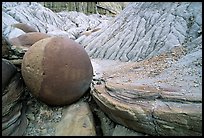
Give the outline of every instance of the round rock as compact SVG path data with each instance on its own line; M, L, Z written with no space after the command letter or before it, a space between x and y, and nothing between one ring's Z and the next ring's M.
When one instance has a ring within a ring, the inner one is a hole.
M23 34L17 37L12 38L8 41L12 44L10 45L20 46L18 45L22 46L26 46L26 45L30 46L34 44L36 42L40 40L45 38L50 37L50 36L45 33L37 32L31 32L29 33Z
M10 25L15 28L17 28L22 30L26 33L33 32L38 32L34 27L24 23L18 23Z
M67 105L72 103L79 99L88 89L92 80L93 76L93 68L89 57L84 48L74 41L66 37L49 37L51 38L46 38L39 41L32 45L29 49L25 54L23 58L22 67L22 75L24 79L25 83L30 90L33 96L34 96L43 102L49 105Z

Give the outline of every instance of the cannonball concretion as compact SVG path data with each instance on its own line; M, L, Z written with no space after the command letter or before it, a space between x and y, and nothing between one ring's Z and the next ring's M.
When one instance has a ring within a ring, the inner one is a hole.
M23 58L22 67L21 69L23 78L32 95L41 101L49 105L57 106L59 105L61 106L70 104L76 101L87 91L90 86L93 76L93 68L89 57L84 48L80 45L67 37L50 37L41 40L32 45L25 54Z

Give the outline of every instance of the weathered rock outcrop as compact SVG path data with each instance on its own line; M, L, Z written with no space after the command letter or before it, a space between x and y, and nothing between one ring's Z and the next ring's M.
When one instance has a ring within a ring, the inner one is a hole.
M56 130L55 135L58 136L96 136L95 128L94 123L93 116L89 107L88 103L84 102L79 102L75 103L65 109L62 115L62 119L56 126Z
M8 61L4 59L2 59L2 135L5 136L22 136L26 129L27 125L27 120L25 114L26 107L22 100L25 88L25 86L21 76L19 72L18 74L16 67Z
M65 12L55 13L37 3L26 3L3 3L2 10L2 34L7 40L27 33L17 28L13 28L12 24L21 22L30 25L40 32L56 36L67 36L72 39L81 44L92 58L101 58L99 59L91 59L95 74L91 92L94 99L100 107L111 119L120 124L139 132L150 135L176 135L187 136L202 135L202 32L202 2L196 2L140 3L131 3L115 18L111 21L112 18L96 14L88 16L82 13L74 12ZM57 115L52 118L52 114L57 113L54 111L46 113L44 107L40 106L40 115L36 113L29 116L31 122L28 131L34 132L28 135L54 135L54 131L50 129L56 122L54 121L52 125L49 124L51 119L55 120ZM116 135L118 129L114 125L106 135ZM49 116L47 120L43 119L44 115ZM88 33L98 28L96 32ZM36 129L32 130L32 123ZM105 128L102 132L106 132ZM112 131L115 127L115 132Z
M93 85L92 92L93 97L106 114L115 121L137 131L153 135L202 135L202 84L201 80L202 76L202 38L201 3L196 2L186 3L130 3L123 12L115 18L111 25L101 29L100 32L90 35L83 39L80 38L75 40L83 45L91 57L96 58L116 60L115 63L112 61L104 65L104 61L99 60L97 65L93 62L96 73L95 84ZM142 61L140 62L132 62L122 63L118 61Z
M129 128L131 128L139 132L146 133L150 135L180 135L185 136L202 135L202 74L201 68L202 64L201 51L201 38L195 40L199 43L191 53L186 52L185 48L181 47L176 48L171 51L141 62L126 62L120 64L119 62L112 63L109 60L109 67L104 64L105 61L96 60L92 60L94 71L95 69L95 82L92 88L92 94L97 103L106 114L115 121ZM194 41L188 45L193 45ZM100 70L96 69L100 68Z
M152 3L147 2L143 3L131 3L117 16L114 19L108 26L104 27L98 32L92 34L87 37L82 38L78 38L76 41L83 45L90 56L94 58L108 59L124 61L139 61L145 59L147 59L160 54L163 52L167 51L176 46L181 45L193 40L201 35L202 31L202 4L199 2L192 2L186 3L182 2L168 3L154 2Z
M79 37L83 31L86 31L88 27L92 28L93 29L97 27L101 28L102 26L106 26L110 18L105 17L107 16L100 15L94 14L96 15L90 15L88 16L83 13L75 12L76 11L68 12L63 12L55 13L49 9L42 6L41 4L33 2L32 3L26 2L22 3L16 2L8 3L10 2L3 2L2 7L2 27L3 31L2 32L5 37L9 39L19 36L20 34L27 33L22 30L11 26L18 23L28 24L27 25L32 27L34 31L35 30L39 32L46 33L47 33L54 36L59 35L67 36L72 39L75 39Z
M84 13L89 14L95 14L112 15L119 14L117 13L121 12L128 3L129 2L38 2L41 4L45 7L46 7L56 12L67 11L75 11Z

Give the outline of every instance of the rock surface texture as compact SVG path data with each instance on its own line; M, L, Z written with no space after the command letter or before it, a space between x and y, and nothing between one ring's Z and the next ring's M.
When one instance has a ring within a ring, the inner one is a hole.
M82 132L86 129L85 135L102 135L106 136L121 135L179 136L198 136L202 135L202 31L202 2L196 2L130 2L123 11L114 17L109 17L97 14L89 15L73 11L55 13L39 4L34 2L2 2L2 36L7 40L12 40L22 35L28 35L28 32L17 27L12 26L17 23L24 23L36 29L37 33L44 33L50 36L66 36L78 43L84 48L90 57L93 68L94 75L89 96L81 97L86 99L84 104L78 107L84 107L88 103L93 114L95 129L95 133L90 133L89 129L83 128ZM73 115L79 111L83 111L86 108L75 108L74 113L66 112L76 106L75 104L62 107L50 107L38 101L31 96L33 100L29 100L29 109L26 114L29 120L29 124L24 135L55 135L55 131L60 135L75 135L74 132L60 133L56 131L63 126L69 128L75 125L88 116L85 115L81 118L75 118L75 122L71 121ZM50 66L46 66L48 60L56 61L60 58L52 58L53 54L46 56L46 52L51 52L40 47L37 48L45 52L32 52L34 56L27 61L31 68L37 70L33 73L43 77L35 83L33 89L38 89L43 79L47 79L54 86L49 88L57 91L55 80L62 84L66 83L62 81L66 74L64 71L65 67L61 67L57 64ZM4 56L11 58L13 62L23 55L26 51L25 47L10 45L4 43ZM53 45L53 51L55 51L55 56L64 55L71 56L66 53L60 54L57 52L58 48ZM55 129L59 122L63 119L74 124L71 126L63 122ZM45 45L51 43L40 40L33 45L44 43ZM35 61L35 55L42 59L45 57L43 64L39 59ZM59 70L60 73L47 72L50 69ZM14 50L15 55L7 56L9 54L8 50ZM67 58L61 58L58 63L65 62ZM78 130L82 129L79 124L75 127ZM44 66L45 70L44 72L42 66L32 66L36 64ZM42 87L46 90L47 85L43 83ZM50 75L54 78L46 78L46 75ZM63 92L68 88L62 88ZM79 61L84 59L78 57ZM69 59L73 59L72 55ZM14 63L20 63L20 61Z
M22 102L25 87L24 83L20 74L17 70L15 66L7 60L3 59L2 60L2 135L5 136L22 136L24 133L26 129L27 125L27 119L25 115L26 108L25 103Z
M12 24L12 27L20 29L26 33L33 32L38 32L35 28L27 24L23 23L15 23L17 24Z
M79 99L88 89L92 80L93 74L93 70L90 59L84 48L72 40L67 37L51 37L49 38L40 40L30 47L23 57L22 68L21 72L25 82L27 86L35 97L50 105L67 105L72 103Z
M56 125L56 129L55 134L57 136L96 136L95 128L94 123L93 116L92 114L89 106L88 103L83 102L80 102L73 104L66 109L64 109L62 116L62 120Z
M83 13L73 11L71 12L63 12L55 13L49 9L44 7L40 4L35 2L30 3L28 2L3 2L2 7L2 32L5 37L9 39L16 37L20 35L28 32L25 28L24 31L18 27L12 27L16 24L22 23L32 27L32 30L35 30L42 33L46 33L55 36L57 35L66 36L72 39L76 39L81 36L81 33L87 30L87 28L95 29L96 28L101 28L108 25L109 21L113 17L108 17L101 15L94 14L92 15L86 15Z
M198 57L199 50L195 52L183 55L182 49L178 48L171 52L154 57L148 60L132 63L134 62L125 63L115 66L118 62L112 63L112 61L108 64L101 60L93 60L92 64L96 75L95 82L92 88L92 94L97 103L106 114L115 121L123 125L136 131L152 135L178 135L182 136L189 135L202 135L202 81L201 58ZM191 56L191 60L185 61L188 56ZM95 70L99 68L102 70Z
M160 54L163 52L167 51L176 46L184 44L189 41L191 41L200 36L202 31L202 4L199 2L186 3L182 2L169 3L153 2L154 3L148 2L142 3L131 3L117 16L114 19L108 26L104 27L98 32L83 38L78 38L76 41L83 45L90 56L94 58L108 59L124 61L140 61Z
M11 44L11 45L16 46L27 46L27 47L31 46L36 42L42 39L49 37L50 36L44 33L36 32L31 32L29 33L23 34L17 37L13 38L9 40Z

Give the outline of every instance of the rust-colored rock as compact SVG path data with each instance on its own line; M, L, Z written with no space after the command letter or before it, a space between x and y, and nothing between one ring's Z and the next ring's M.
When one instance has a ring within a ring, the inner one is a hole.
M12 27L14 27L22 30L26 33L33 32L38 32L34 27L24 23L15 23L17 24L12 24Z
M88 89L92 80L93 74L93 70L91 62L89 57L84 48L72 40L67 37L51 37L39 41L32 45L29 49L25 54L23 58L22 67L22 74L25 82L28 87L33 95L45 103L49 105L65 105L70 104L79 99Z
M9 41L12 45L19 46L30 46L34 44L36 42L42 39L49 37L50 36L44 33L38 32L31 32L29 33L23 34L17 37L13 38L12 37Z

